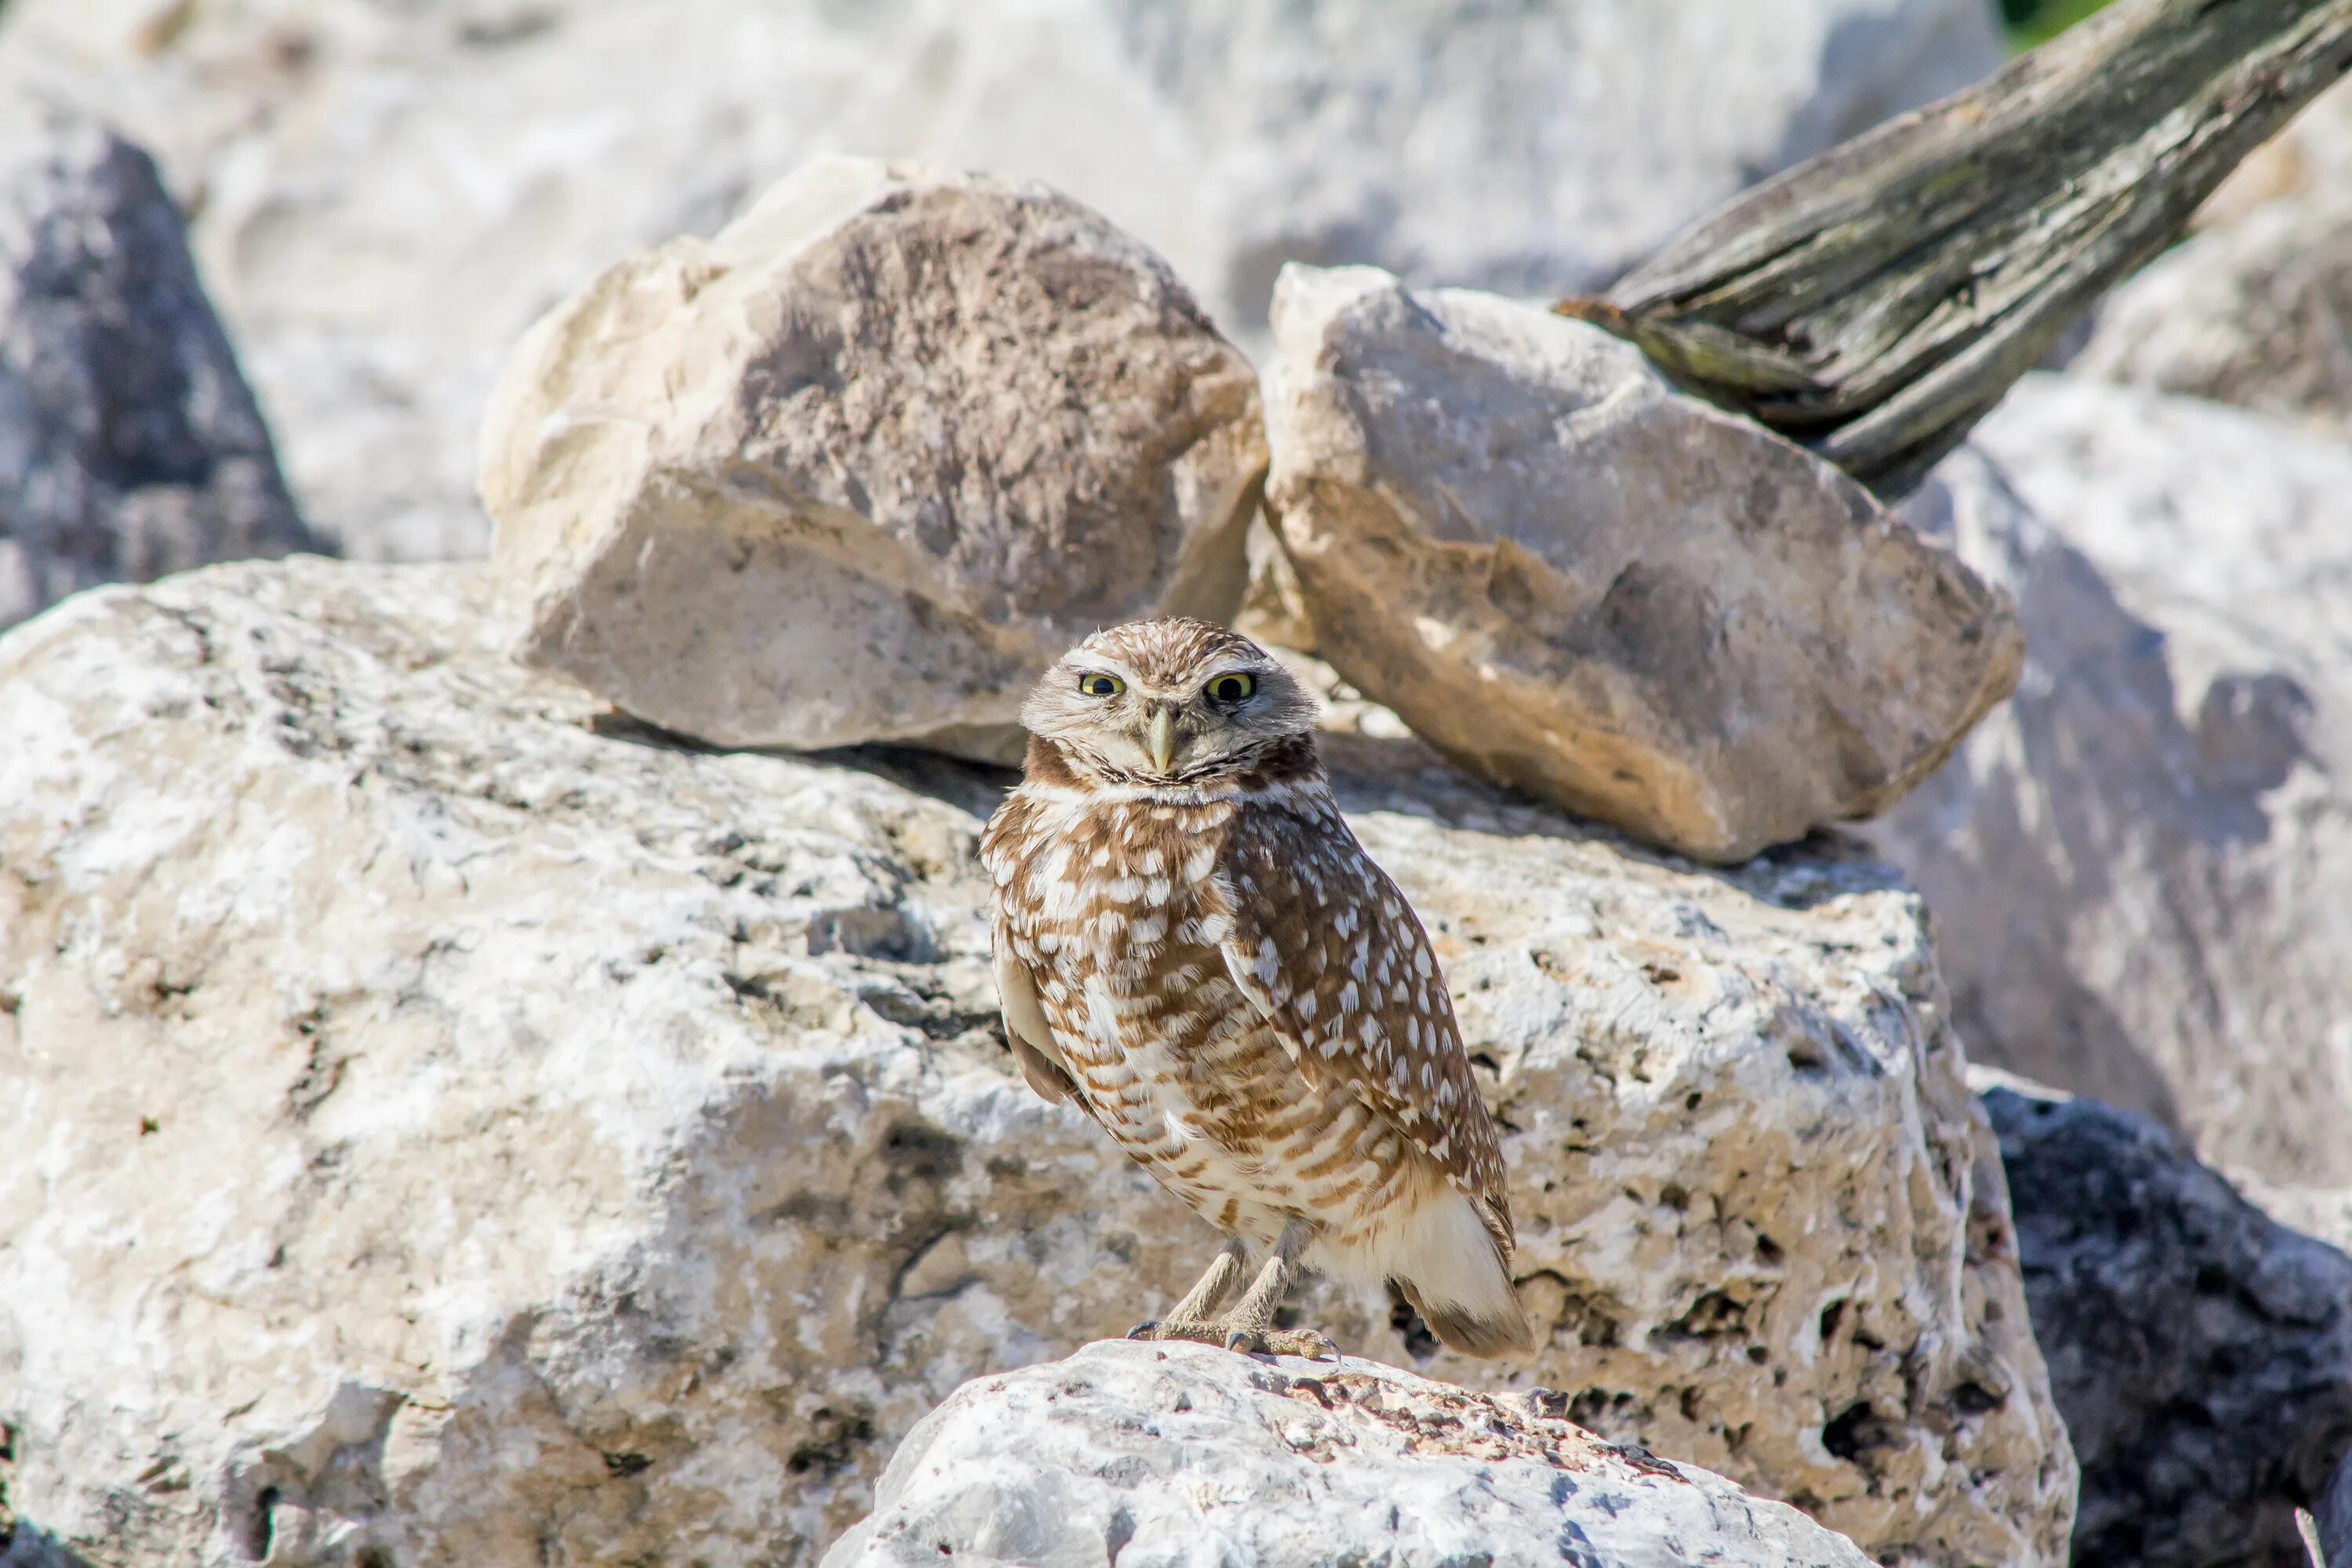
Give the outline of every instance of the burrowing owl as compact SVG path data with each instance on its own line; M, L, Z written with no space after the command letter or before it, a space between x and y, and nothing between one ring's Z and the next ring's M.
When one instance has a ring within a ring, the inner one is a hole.
M1347 1280L1396 1283L1446 1345L1486 1356L1532 1342L1507 1268L1514 1238L1496 1133L1472 1077L1436 958L1408 902L1352 836L1329 792L1310 731L1317 704L1264 649L1233 632L1188 619L1156 619L1098 632L1062 658L1026 702L1026 777L990 821L982 849L995 887L994 964L1010 1042L1030 1086L1051 1101L1072 1098L1134 1159L1231 1239L1170 1316L1134 1333L1313 1355L1331 1349L1321 1334L1277 1332L1270 1322L1301 1260ZM1272 1246L1269 1258L1231 1312L1216 1315L1244 1273L1245 1240Z

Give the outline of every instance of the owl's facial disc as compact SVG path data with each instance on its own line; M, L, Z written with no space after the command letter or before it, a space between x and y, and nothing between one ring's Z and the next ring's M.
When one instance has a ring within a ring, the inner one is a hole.
M1316 704L1273 658L1246 639L1195 622L1141 622L1097 634L1056 663L1024 707L1024 721L1033 732L1053 743L1080 769L1109 778L1159 782L1196 782L1248 767L1270 742L1310 730Z

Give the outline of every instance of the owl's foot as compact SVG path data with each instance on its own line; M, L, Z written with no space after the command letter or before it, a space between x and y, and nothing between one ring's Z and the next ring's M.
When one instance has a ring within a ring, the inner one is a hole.
M1303 1357L1307 1360L1339 1360L1340 1354L1335 1343L1318 1331L1228 1327L1223 1343L1229 1350L1246 1354L1261 1353Z
M1337 1360L1339 1353L1335 1344L1320 1332L1286 1331L1230 1321L1170 1320L1141 1322L1127 1334L1129 1340L1154 1342L1175 1341L1217 1346L1245 1354L1297 1355L1311 1360Z
M1168 1320L1140 1323L1128 1334L1129 1339L1153 1341L1176 1340L1220 1346L1242 1353L1289 1354L1317 1360L1338 1359L1339 1352L1331 1341L1318 1332L1279 1330L1272 1326L1273 1315L1297 1277L1297 1258L1318 1229L1312 1221L1297 1217L1287 1223L1257 1277L1231 1311L1212 1321L1210 1316L1238 1279L1245 1254L1237 1241L1229 1242L1200 1283L1178 1306Z
M1157 1342L1177 1341L1223 1346L1226 1343L1228 1327L1222 1322L1171 1318L1168 1320L1144 1321L1129 1331L1126 1338L1136 1341Z

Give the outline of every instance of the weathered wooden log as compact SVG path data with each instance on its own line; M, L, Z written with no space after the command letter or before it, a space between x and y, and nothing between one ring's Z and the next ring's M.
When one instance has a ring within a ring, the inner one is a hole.
M1967 91L1886 124L1758 186L1693 226L1598 300L1566 300L1555 308L1634 341L1672 380L1806 444L1888 498L1906 492L2105 290L2144 264L2181 233L2197 206L2232 167L2352 65L2352 0L2123 0Z

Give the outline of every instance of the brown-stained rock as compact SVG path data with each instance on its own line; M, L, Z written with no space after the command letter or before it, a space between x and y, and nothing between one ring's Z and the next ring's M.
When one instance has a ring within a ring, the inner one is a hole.
M1109 1342L1090 1345L1066 1360L968 1383L908 1435L880 1486L877 1510L826 1554L825 1568L925 1568L947 1559L1045 1564L1197 1562L1211 1542L1223 1561L1269 1568L1323 1568L1335 1563L1523 1564L1547 1561L1629 1568L1871 1568L1853 1544L1787 1506L1754 1499L1717 1476L1598 1440L1560 1416L1560 1396L1477 1394L1366 1362L1271 1363L1205 1346Z
M1316 630L1320 656L1451 756L1486 774L1691 857L1732 862L1831 821L1881 812L1930 771L2013 683L2023 651L2009 601L1832 468L1759 427L1673 390L1629 343L1528 306L1467 290L1412 290L1375 268L1293 268L1276 294L1276 384L1268 500Z
M802 168L709 242L681 238L620 263L541 321L519 345L493 399L482 437L483 499L498 525L492 554L526 663L568 674L642 720L721 744L804 748L926 740L955 752L1016 755L1019 700L1052 659L1097 626L1160 612L1229 618L1245 585L1244 536L1266 461L1255 375L1159 258L1090 210L1042 187L865 160L824 159Z

